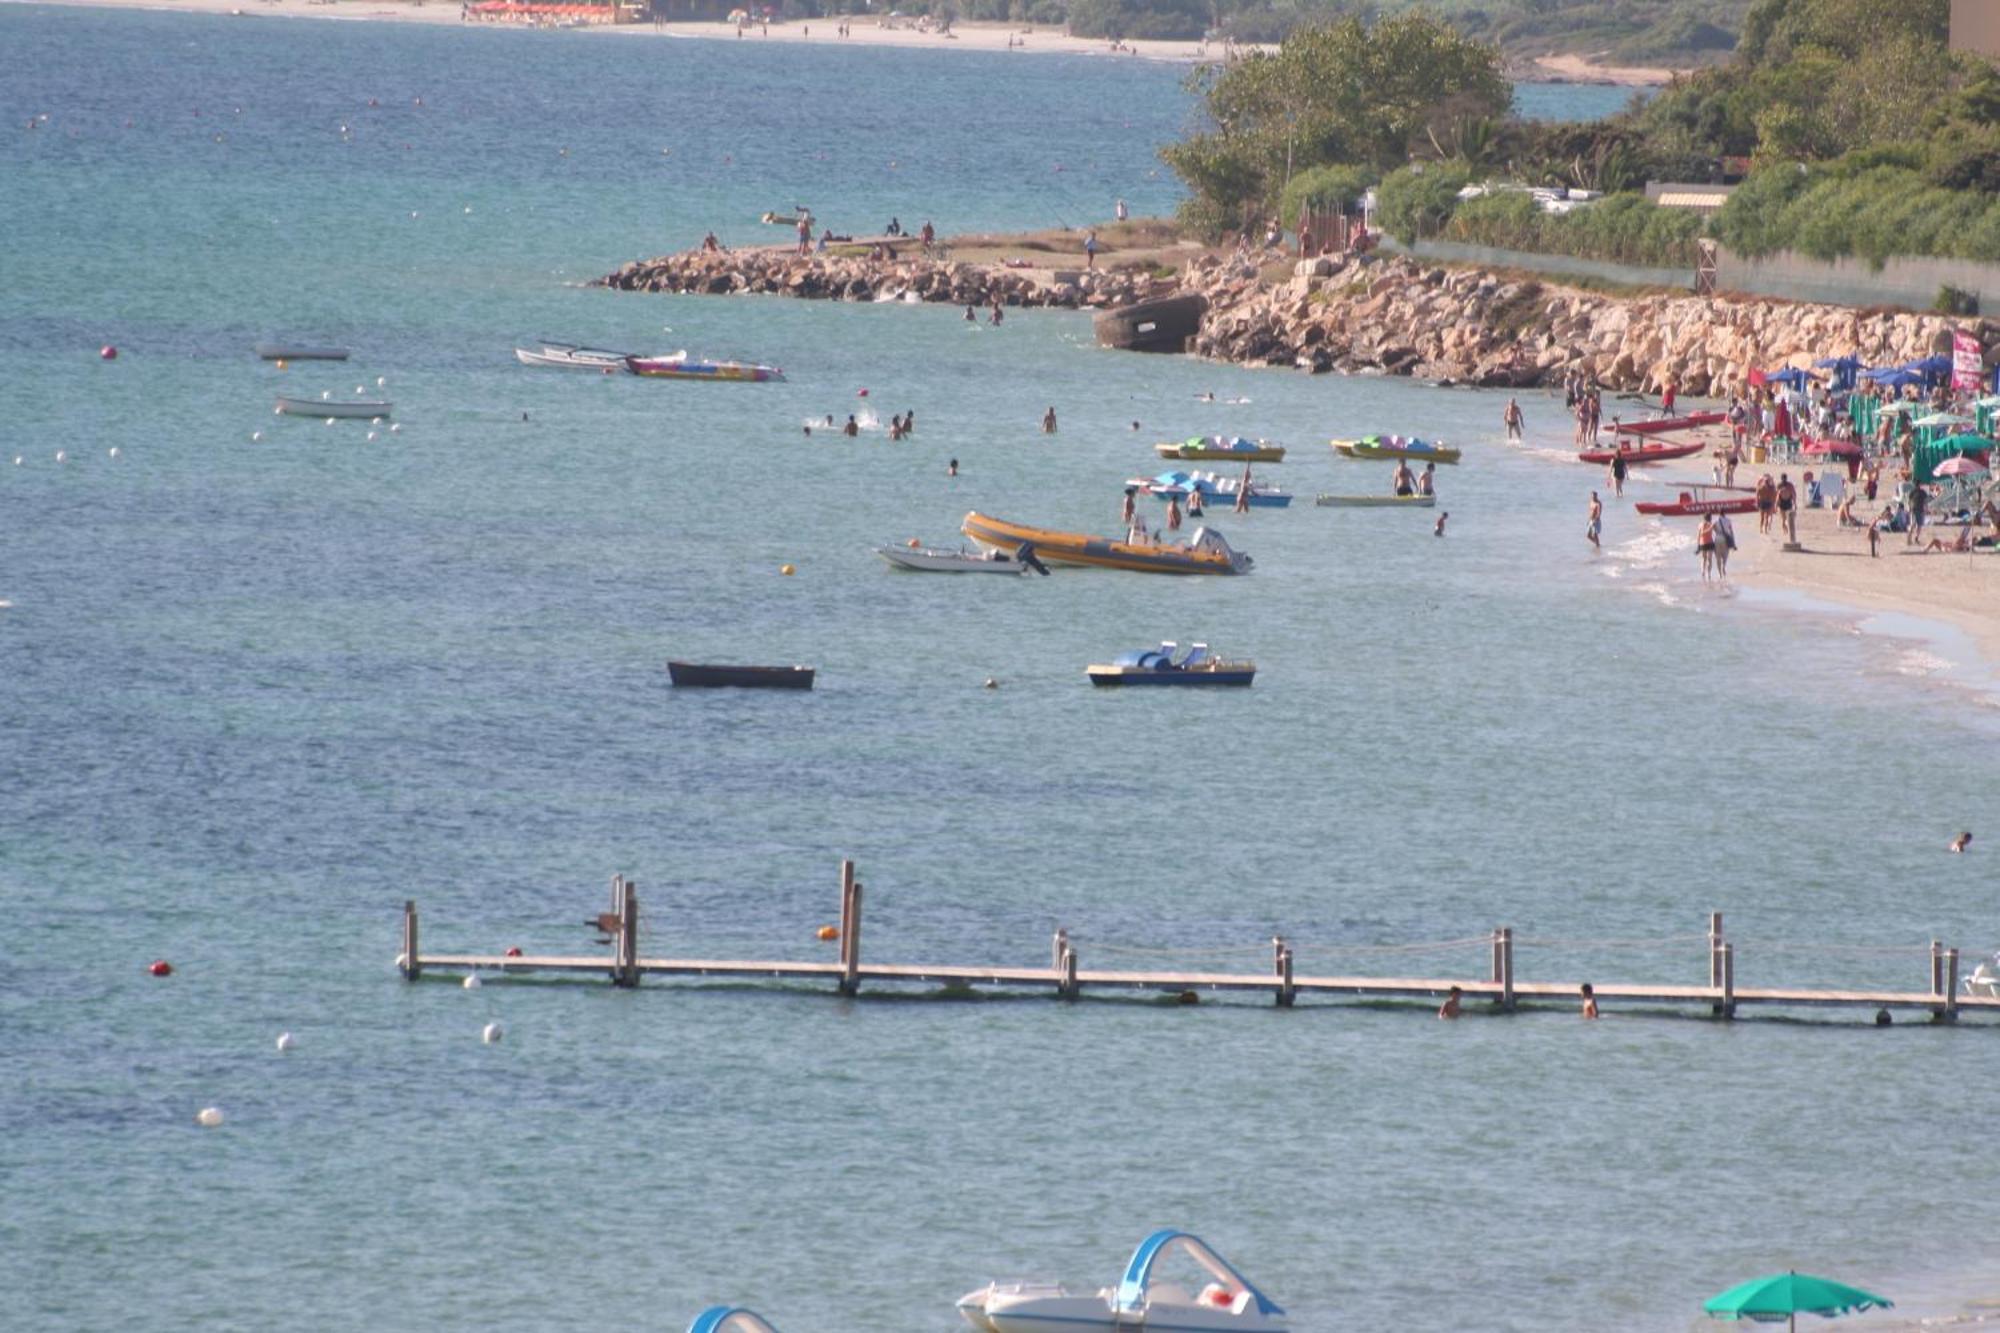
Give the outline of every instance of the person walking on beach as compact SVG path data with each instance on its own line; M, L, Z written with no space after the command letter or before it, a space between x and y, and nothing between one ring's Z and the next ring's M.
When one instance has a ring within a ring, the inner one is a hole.
M1083 243L1083 248L1086 255L1087 269L1094 269L1098 245L1097 235L1094 229L1089 229Z
M1702 580L1707 583L1712 576L1715 546L1715 533L1712 518L1704 514L1698 528L1696 545Z
M1737 544L1731 520L1727 513L1714 515L1714 554L1717 577L1726 582L1729 556Z
M1516 398L1510 397L1503 413L1503 423L1508 441L1519 441L1523 436L1523 415Z
M1929 496L1927 488L1912 482L1908 501L1909 519L1906 537L1906 544L1917 544L1921 539L1921 533L1926 521Z
M1116 202L1114 211L1116 220L1121 223L1127 221L1129 215L1127 203L1123 198L1119 198Z
M1767 472L1759 478L1755 488L1755 503L1758 516L1760 535L1769 535L1773 516L1776 508L1776 487L1770 476Z
M1674 414L1677 397L1678 384L1676 379L1670 376L1664 386L1662 396L1662 406L1661 415L1662 419L1671 418Z
M1590 497L1586 531L1586 538L1594 548L1601 548L1600 537L1601 533L1602 505L1598 493L1593 490Z
M1055 407L1049 406L1042 419L1041 428L1043 434L1052 434L1057 433L1057 417Z
M1776 501L1782 531L1786 544L1797 545L1796 524L1797 492L1787 473L1781 474L1776 491Z

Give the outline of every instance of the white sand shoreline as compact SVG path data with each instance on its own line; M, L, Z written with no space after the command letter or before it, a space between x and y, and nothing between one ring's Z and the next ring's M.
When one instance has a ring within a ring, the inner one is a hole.
M1227 52L1275 49L1252 46L1226 47L1194 41L1135 39L1115 44L1100 38L1074 37L1058 26L958 20L948 36L905 24L889 28L879 19L849 19L849 36L835 36L838 18L752 26L741 35L728 23L703 21L594 25L561 31L626 36L663 36L686 40L724 40L1034 54L1086 55L1111 59L1139 59L1189 65L1222 60ZM327 21L376 21L540 31L528 24L463 19L454 0L0 0L0 4L144 10L229 16L299 18ZM1650 87L1669 83L1681 70L1604 66L1578 55L1545 56L1510 67L1509 76L1523 82Z

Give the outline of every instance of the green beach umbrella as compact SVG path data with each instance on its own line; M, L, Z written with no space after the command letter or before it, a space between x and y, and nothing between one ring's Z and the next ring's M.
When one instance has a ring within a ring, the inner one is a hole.
M1796 1314L1806 1312L1828 1317L1876 1308L1890 1308L1894 1303L1883 1297L1822 1277L1791 1272L1753 1279L1712 1298L1703 1305L1707 1314L1720 1320L1748 1319L1759 1322L1787 1321L1788 1328L1796 1328Z

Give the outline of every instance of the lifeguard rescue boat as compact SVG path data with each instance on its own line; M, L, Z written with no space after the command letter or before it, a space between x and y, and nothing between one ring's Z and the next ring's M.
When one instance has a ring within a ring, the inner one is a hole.
M1615 454L1623 457L1628 465L1649 464L1693 456L1706 447L1701 441L1684 443L1648 442L1636 445L1622 445L1616 449L1599 448L1582 450L1578 455L1579 460L1587 464L1608 465Z
M1639 501L1634 508L1641 514L1665 516L1696 516L1722 514L1747 514L1755 511L1756 495L1753 488L1696 485L1683 490L1674 501Z

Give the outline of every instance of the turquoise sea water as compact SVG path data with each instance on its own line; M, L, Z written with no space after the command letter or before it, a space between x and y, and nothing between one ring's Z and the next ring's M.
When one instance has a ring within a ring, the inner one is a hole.
M614 871L641 881L649 952L822 958L841 855L861 862L871 958L1038 964L1059 924L1095 964L1263 967L1271 933L1293 937L1302 971L1476 974L1484 946L1408 954L1353 951L1517 929L1524 978L1701 981L1704 914L1726 911L1741 982L1923 984L1925 939L1994 945L1989 862L1940 854L1953 831L1993 824L1992 710L1909 641L1848 633L1839 618L1700 590L1684 540L1613 505L1603 557L1579 537L1592 474L1558 464L1559 404L1526 400L1534 450L1500 445L1496 395L1101 353L1081 315L1019 313L996 331L945 309L624 296L577 285L619 262L718 232L752 241L762 209L807 201L836 225L1034 226L1172 206L1152 152L1186 122L1174 71L1128 64L0 8L0 384L0 1053L0 1325L24 1328L681 1325L710 1299L744 1300L788 1330L948 1330L956 1296L998 1274L1109 1281L1146 1230L1180 1224L1203 1234L1291 1310L1300 1329L1686 1330L1705 1295L1769 1269L1829 1271L1913 1301L1993 1266L1982 1227L1939 1224L1999 1185L1980 1097L1993 1031L1543 1012L1442 1024L1402 1007L867 997L846 1002L804 989L401 984L392 967L400 902L421 901L429 948L579 950ZM965 509L1108 531L1153 439L1223 429L1289 440L1295 456L1269 474L1300 494L1381 486L1381 469L1333 460L1326 436L1397 427L1465 442L1468 463L1444 475L1445 540L1419 516L1296 508L1216 521L1259 565L1249 579L1176 581L1080 570L1023 582L892 575L868 548L913 536L948 542ZM533 335L780 362L783 385L675 385L525 371L509 348ZM1205 640L1260 662L1257 686L1227 699L1104 695L1082 666L1162 637ZM821 688L799 698L672 692L666 657L816 662ZM384 377L401 432L274 418L274 393L350 391ZM914 440L804 438L805 418L915 409ZM276 371L248 350L271 332L353 344L353 362Z

